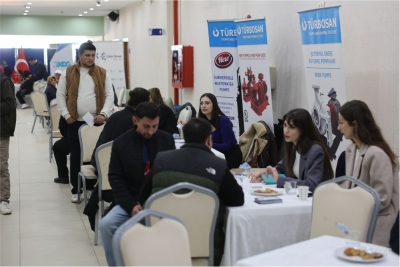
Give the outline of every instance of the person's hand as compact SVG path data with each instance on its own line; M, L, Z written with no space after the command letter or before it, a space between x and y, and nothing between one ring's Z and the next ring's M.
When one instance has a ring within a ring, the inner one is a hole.
M102 115L99 115L95 116L93 120L95 124L99 124L100 125L104 123L105 119L106 118Z
M261 182L262 180L261 175L263 174L260 172L253 172L249 174L250 182L251 183Z
M278 180L279 175L277 170L275 170L277 169L271 166L268 166L266 169L266 175L267 177L270 173L271 174L273 179L276 181Z
M132 208L131 216L133 216L140 212L142 209L142 208L139 204L135 206L134 206L133 210Z
M76 120L71 117L66 120L68 124L71 124L75 122L75 121Z
M181 120L178 122L183 125L184 125L186 124L187 123Z

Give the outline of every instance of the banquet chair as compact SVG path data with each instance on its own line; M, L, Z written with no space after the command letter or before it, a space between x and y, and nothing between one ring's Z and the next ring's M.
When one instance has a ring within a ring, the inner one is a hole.
M176 122L180 123L182 120L183 124L185 124L191 119L192 115L192 111L190 107L191 106L186 106L179 114L178 121ZM180 138L182 139L184 138L182 128L179 128L179 130Z
M219 206L219 200L216 194L212 191L203 187L186 182L182 182L171 186L156 193L149 197L145 204L145 209L151 209L170 214L177 217L182 220L188 231L189 237L192 262L192 266L213 266L214 256L214 233ZM154 218L150 219L146 217L146 225L153 225L157 220ZM173 193L179 190L179 193Z
M153 210L144 210L131 218L117 229L112 241L112 247L117 266L191 266L189 240L188 234L183 223L176 217ZM161 219L154 223L151 227L142 225L140 221L151 216L156 216Z
M104 216L104 201L102 197L102 191L105 190L112 190L112 189L109 183L108 176L109 164L110 160L113 141L101 145L97 148L95 152L95 156L96 164L98 172L98 193L100 205L101 216ZM98 242L99 217L99 209L96 214L95 221L95 232L94 245L97 246Z
M84 202L86 207L87 201L86 183L85 179L98 179L95 173L95 169L91 164L83 165L84 163L88 163L91 161L91 157L96 145L96 144L101 132L104 128L104 124L100 126L94 126L90 127L89 125L85 124L80 127L78 132L81 151L80 166L80 171L78 174L78 191L81 187L81 179L82 181L84 196ZM80 195L78 192L78 199L77 203L80 204Z
M33 103L34 109L34 117L35 115L34 121L31 132L32 134L34 129L37 117L41 118L43 129L44 127L44 118L49 116L49 109L46 95L44 93L37 91L33 91L30 95Z
M120 89L120 91L118 96L118 100L117 104L119 108L120 107L122 106L123 98L125 93L125 89Z
M50 106L57 104L57 99L55 98L50 101L50 105L48 106L52 107Z
M351 230L360 231L360 241L370 243L371 244L380 207L380 199L378 194L374 189L362 182L352 177L344 176L326 181L318 185L314 192L313 198L312 217L311 232L310 239L324 235L329 235L339 237L345 237L344 233L335 225L336 222L344 224ZM341 187L340 183L352 183L356 185L355 187L350 189Z
M33 86L33 90L35 91L44 92L47 86L47 82L43 80L39 80L41 81L36 81Z
M58 109L57 104L53 104L49 109L50 121L50 126L49 124L50 129L49 144L49 159L51 164L51 161L53 153L53 138L61 138L63 137L59 129L59 126L60 112Z

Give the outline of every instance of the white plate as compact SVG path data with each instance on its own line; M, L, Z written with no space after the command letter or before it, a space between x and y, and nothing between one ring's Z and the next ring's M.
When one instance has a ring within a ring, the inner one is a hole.
M344 252L347 248L348 247L343 247L341 248L340 248L335 251L335 255L340 258L348 261L366 263L370 263L380 261L384 259L385 259L386 255L382 251L376 250L372 248L361 248L361 249L366 251L369 253L377 252L382 254L383 256L382 258L367 260L362 259L360 256L348 256L344 254Z
M272 188L271 189L276 191L279 193L256 193L255 191L262 189L265 189L263 188L260 188L256 189L251 189L250 192L251 194L261 196L274 196L281 195L283 193L282 189Z

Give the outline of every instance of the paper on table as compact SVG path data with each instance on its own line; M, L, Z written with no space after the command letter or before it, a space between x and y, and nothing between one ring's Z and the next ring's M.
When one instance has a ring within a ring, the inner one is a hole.
M94 125L94 118L92 114L88 112L82 117L84 120L90 127Z

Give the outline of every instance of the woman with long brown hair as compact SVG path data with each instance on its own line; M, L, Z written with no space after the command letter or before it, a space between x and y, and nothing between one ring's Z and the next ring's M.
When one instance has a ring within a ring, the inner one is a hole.
M162 97L161 93L159 89L155 87L148 90L150 93L150 102L151 102L158 106L160 110L160 119L158 129L167 132L171 134L178 133L177 124L175 118L175 116L171 109L167 106L165 104Z
M333 171L330 162L329 153L321 141L316 128L308 111L304 109L293 109L286 114L283 118L284 122L285 154L285 158L278 163L276 167L268 166L266 169L266 175L271 174L274 180L277 181L277 187L282 187L286 181L297 181L297 185L302 185L309 186L309 190L313 192L317 185L333 177ZM250 173L251 182L261 181L261 172ZM286 177L278 175L284 173Z
M370 110L364 102L357 100L346 102L339 110L339 123L338 128L346 139L353 140L346 150L346 175L354 177L370 186L378 192L381 201L379 217L376 226L372 243L385 246L389 246L390 229L395 221L399 210L399 177L397 160L395 155L383 137L380 128L376 123ZM350 188L355 185L347 184Z

